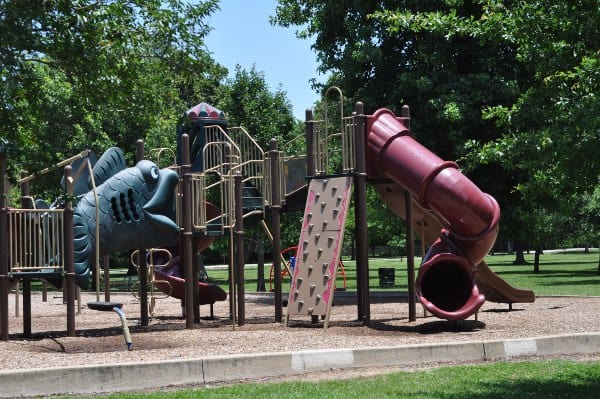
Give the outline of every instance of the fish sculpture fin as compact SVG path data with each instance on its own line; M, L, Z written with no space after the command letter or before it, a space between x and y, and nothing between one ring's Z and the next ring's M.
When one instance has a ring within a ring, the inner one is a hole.
M126 168L125 158L122 150L117 147L111 147L103 153L96 163L93 168L93 176L96 187L100 185L119 172ZM89 189L92 190L91 178L88 182Z

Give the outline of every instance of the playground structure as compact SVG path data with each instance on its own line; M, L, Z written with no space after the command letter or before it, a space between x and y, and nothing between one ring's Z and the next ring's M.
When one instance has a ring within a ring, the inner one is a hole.
M229 235L230 282L229 293L231 319L240 325L245 323L243 241L244 223L260 223L272 238L275 321L282 322L282 269L289 265L281 259L280 212L305 201L303 222L293 270L286 318L286 323L295 315L324 319L327 328L332 303L347 213L353 186L356 232L358 317L366 325L370 325L366 186L371 183L392 210L407 221L407 255L409 271L409 312L411 320L415 320L415 303L417 298L429 312L442 319L455 320L466 318L478 311L486 296L491 300L510 303L534 301L533 293L514 289L489 270L482 260L494 244L500 212L496 202L458 171L455 163L442 161L410 136L408 108L404 106L401 118L384 108L365 116L362 103L357 103L353 116L344 116L342 91L333 87L324 94L338 93L340 106L339 130L327 119L315 121L310 110L306 112L306 153L302 156L289 156L279 151L275 140L271 141L269 151L263 151L243 128L230 128L222 112L202 102L187 112L188 121L178 129L176 162L168 168L160 170L144 158L143 141L138 141L137 161L141 175L169 182L158 196L167 201L168 193L178 187L171 211L152 218L163 232L177 230L170 240L152 233L150 243L120 238L119 247L110 247L110 235L85 256L89 265L76 271L73 242L73 213L72 198L80 181L72 176L72 158L55 166L65 168L65 204L61 209L14 209L8 207L4 195L0 220L0 314L0 340L8 340L7 301L9 280L23 280L24 335L30 335L30 279L65 282L67 309L67 335L75 335L74 307L75 283L85 285L92 266L99 286L99 257L110 250L139 248L133 260L139 269L140 324L148 324L148 287L155 288L182 300L187 329L199 322L199 305L225 299L225 292L198 280L198 263L194 258L218 236ZM131 221L136 221L137 198L128 192L110 203L108 214L131 214ZM415 230L430 247L415 281L413 237ZM98 195L105 182L120 174L121 170L98 177L98 187L88 191L90 208L98 213ZM97 215L94 229L88 228L89 236L98 239L102 236ZM21 179L23 204L30 202L26 184L29 176ZM95 177L89 159L77 172L88 170L87 176ZM271 232L262 219L267 211L271 213ZM108 276L105 272L105 303L109 303ZM6 175L6 159L2 157L1 174ZM154 193L148 201L155 210ZM39 234L53 230L57 234Z

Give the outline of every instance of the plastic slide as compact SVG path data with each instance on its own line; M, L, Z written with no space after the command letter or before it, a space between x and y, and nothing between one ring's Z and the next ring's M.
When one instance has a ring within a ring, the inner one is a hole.
M172 258L169 260L165 252L158 251L154 255L153 261L155 265L164 265L155 267L154 271L157 288L166 294L179 299L185 300L185 286L184 269L178 247L168 249L171 254ZM215 284L200 281L198 282L199 292L199 301L200 305L212 304L218 301L222 301L226 299L227 295L225 291ZM200 253L207 249L217 237L209 236L193 237L193 247L194 253ZM213 219L219 215L220 211L217 207L206 201L205 206L208 219ZM159 283L164 280L167 283Z
M156 287L165 293L180 300L184 300L185 296L185 280L180 255L175 255L167 265L160 267L155 267L154 271L155 275ZM213 304L217 301L222 301L226 299L227 295L225 291L215 284L200 281L198 282L199 292L199 305ZM160 260L155 259L158 264ZM164 280L166 283L159 282Z
M476 279L480 290L489 301L501 303L506 303L510 304L515 303L531 303L535 301L535 295L533 291L529 290L524 290L513 287L490 269L485 262L481 262L477 267Z
M443 160L416 141L401 120L388 109L380 109L367 118L367 173L370 178L388 178L412 194L419 206L421 216L430 222L426 231L426 238L433 241L419 270L416 283L416 291L421 303L432 314L442 319L455 320L465 319L476 312L485 301L485 297L478 287L476 277L476 266L481 263L495 242L500 214L500 209L495 199L482 191L459 171L456 163ZM437 235L432 234L435 227ZM437 227L433 221L438 221ZM440 232L439 225L443 226Z

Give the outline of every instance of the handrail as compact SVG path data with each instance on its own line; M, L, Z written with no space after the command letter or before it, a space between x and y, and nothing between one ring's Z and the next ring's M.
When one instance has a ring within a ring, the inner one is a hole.
M42 175L47 173L56 168L59 168L65 166L78 159L81 159L89 156L92 151L88 149L65 160L61 161L50 167L45 168L35 174L31 174L21 179L17 180L17 184L21 184L32 180L38 176L38 175Z
M17 271L39 271L49 269L56 271L64 271L64 258L62 251L64 236L63 230L64 218L64 209L31 209L9 208L9 272ZM80 165L74 176L75 180L80 177L82 171L87 168L90 178L96 204L96 252L95 257L96 269L98 273L99 267L99 207L95 181L89 157L91 150L84 150L78 154L40 171L37 175L33 174L18 180L18 184L23 184L30 181L39 175L45 174L56 168L65 166L79 159L87 158L84 164ZM98 279L100 274L96 273Z
M168 167L170 168L174 165L176 165L176 155L174 151L170 148L166 147L158 147L160 148L156 148L150 149L149 154L149 158L152 159L153 155L156 159L155 165L156 164L160 169L161 167L161 157L163 153L166 153L172 157L171 163L170 163Z
M340 89L335 86L331 86L325 93L323 97L324 107L324 120L312 120L314 130L314 150L316 173L321 174L349 173L355 169L355 125L354 116L344 116L344 109L343 107L344 97ZM337 129L330 124L328 112L328 95L333 92L339 94L339 129ZM333 170L334 164L339 158L341 170ZM340 144L336 145L339 139Z
M64 209L32 209L8 208L8 228L9 272L38 271L49 269L59 271L64 269L64 259L62 253L64 214Z

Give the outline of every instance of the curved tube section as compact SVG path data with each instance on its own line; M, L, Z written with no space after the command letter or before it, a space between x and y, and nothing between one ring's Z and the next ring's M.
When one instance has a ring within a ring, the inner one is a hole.
M131 336L127 323L126 317L124 313L120 307L116 306L113 309L118 315L121 321L124 335L127 347L127 348L130 352L133 348L133 343L131 337Z
M458 166L453 162L444 161L419 143L410 134L410 130L388 109L379 109L367 120L367 167L369 177L388 177L413 194L424 208L430 209L446 222L448 229L442 231L439 239L434 242L420 267L417 279L417 293L424 307L439 318L454 320L464 319L475 313L486 299L479 291L475 281L475 267L487 254L495 242L500 214L499 206L493 197L483 192L458 170Z

